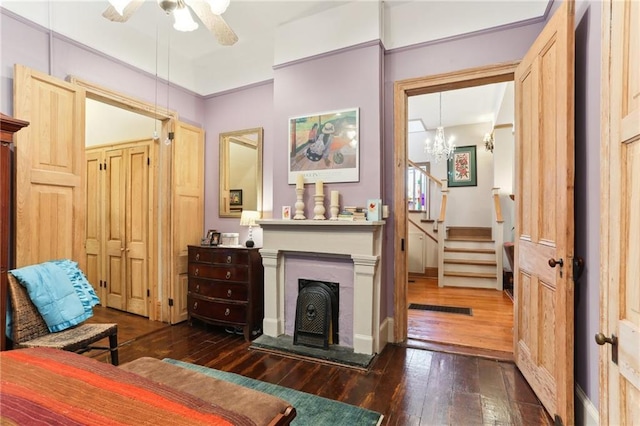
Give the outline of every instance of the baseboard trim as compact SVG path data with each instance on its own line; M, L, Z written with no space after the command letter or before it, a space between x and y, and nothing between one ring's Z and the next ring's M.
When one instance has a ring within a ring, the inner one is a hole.
M575 417L576 425L587 426L599 426L599 415L598 408L592 403L578 384L575 384Z

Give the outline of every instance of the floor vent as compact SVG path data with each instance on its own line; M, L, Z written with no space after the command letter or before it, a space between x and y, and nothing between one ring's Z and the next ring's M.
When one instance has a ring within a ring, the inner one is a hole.
M409 305L409 309L432 311L449 313L462 314L472 316L472 312L471 308L455 307L451 306L435 305L413 304L413 303Z

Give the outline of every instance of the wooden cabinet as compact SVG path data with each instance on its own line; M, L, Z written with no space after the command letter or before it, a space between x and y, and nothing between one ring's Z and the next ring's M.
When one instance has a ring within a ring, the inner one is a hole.
M232 327L242 327L246 341L251 339L253 332L261 329L264 315L264 275L261 257L257 248L243 248L188 246L188 289L187 296L189 321L195 318L211 324Z
M0 136L0 350L6 350L5 325L5 316L7 292L7 272L9 268L14 266L10 260L9 256L10 238L9 231L10 229L9 224L12 210L11 189L12 168L11 165L11 145L13 141L13 134L30 123L21 120L17 120L0 113L0 127L1 131Z

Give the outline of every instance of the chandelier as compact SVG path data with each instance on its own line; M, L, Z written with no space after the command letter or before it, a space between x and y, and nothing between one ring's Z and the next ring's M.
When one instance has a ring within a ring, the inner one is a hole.
M432 142L428 137L425 142L425 153L429 154L433 158L436 163L445 158L450 159L455 150L454 137L450 135L449 139L446 139L443 126L442 125L442 93L439 93L439 125L436 129L435 137Z

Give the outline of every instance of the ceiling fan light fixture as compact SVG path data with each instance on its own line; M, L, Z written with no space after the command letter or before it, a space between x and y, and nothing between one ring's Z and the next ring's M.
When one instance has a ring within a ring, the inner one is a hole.
M122 16L123 16L124 12L124 10L128 5L131 1L132 0L109 0L109 2L118 13Z
M210 6L212 13L216 14L217 15L222 15L227 9L230 3L230 0L207 0Z
M187 6L183 5L183 6L177 8L173 13L175 21L173 27L177 30L183 32L188 32L196 30L198 28L198 24L194 20Z
M160 8L167 14L169 14L173 12L178 6L178 0L157 0L157 2Z

